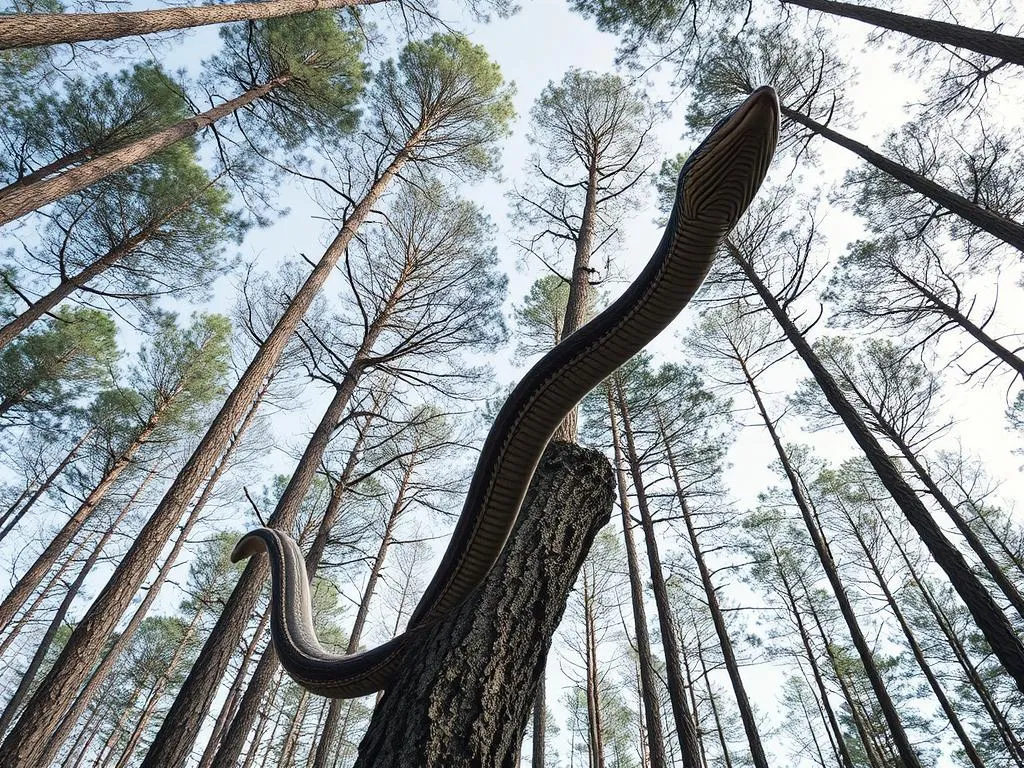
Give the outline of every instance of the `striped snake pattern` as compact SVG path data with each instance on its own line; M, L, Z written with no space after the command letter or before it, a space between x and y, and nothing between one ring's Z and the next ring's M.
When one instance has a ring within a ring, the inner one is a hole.
M318 642L313 626L309 583L302 553L295 541L280 531L260 527L241 538L231 557L235 562L266 550L271 562L271 634L283 667L300 685L314 693L335 698L351 698L381 690L391 682L418 633L451 612L480 583L498 557L515 522L527 488L548 440L565 415L592 389L663 330L687 304L706 276L719 246L750 203L766 175L778 138L779 106L775 91L766 86L753 92L736 110L720 122L685 163L679 175L675 204L658 248L640 275L612 305L545 355L525 376L502 407L484 443L460 518L441 562L409 622L406 632L370 650L345 656L329 653Z

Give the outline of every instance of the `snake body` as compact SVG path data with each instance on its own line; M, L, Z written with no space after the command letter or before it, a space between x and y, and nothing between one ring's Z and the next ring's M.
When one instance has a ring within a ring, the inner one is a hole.
M750 203L765 176L778 137L779 107L775 92L767 87L758 89L712 130L681 169L674 206L658 249L639 276L613 304L546 354L524 377L503 405L484 443L460 518L441 562L402 635L364 652L339 657L321 648L313 627L309 585L302 552L289 535L262 527L241 538L232 555L234 562L266 550L271 566L271 628L275 647L285 670L304 688L326 697L351 698L381 690L391 682L417 633L452 611L480 583L498 557L515 522L527 488L547 442L562 419L586 393L647 344L675 318L699 287L710 268L718 247Z

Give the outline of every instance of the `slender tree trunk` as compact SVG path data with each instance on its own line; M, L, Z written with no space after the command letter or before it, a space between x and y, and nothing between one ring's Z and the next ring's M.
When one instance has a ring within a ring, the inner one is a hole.
M728 631L709 569L705 561L687 499L672 450L659 415L659 426L678 500L711 615L721 647L726 668L730 678L751 753L751 757L756 768L768 768L768 763L760 738L755 716L747 695ZM620 386L620 398L624 399Z
M586 653L586 688L589 762L590 768L604 768L604 752L600 697L598 665L596 643L596 631L593 605L595 598L593 581L589 580L587 568L583 567L583 591Z
M609 520L614 498L614 482L609 464L602 454L569 443L551 442L542 457L515 526L498 561L471 596L447 616L409 641L415 645L396 681L379 702L359 750L356 768L415 766L422 768L496 768L509 764L521 740L554 631L565 608L567 597L597 531Z
M88 13L15 14L0 17L0 50L14 48L113 39L209 25L277 17L326 9L376 4L385 0L270 0L263 2L240 2L209 6L205 5L130 12Z
M63 276L57 286L28 306L26 310L14 318L0 329L0 351L44 315L52 310L62 301L116 264L159 233L164 224L191 206L200 194L204 193L219 180L219 176L203 187L200 192L149 223L141 230L112 248L75 275ZM0 192L0 206L3 202L3 196Z
M41 762L42 739L57 725L74 693L87 676L101 646L132 599L190 501L225 449L238 422L243 418L279 360L293 332L374 205L421 140L422 133L415 133L359 202L254 357L205 434L104 589L78 624L55 666L27 706L26 711L0 747L0 768L9 768ZM233 633L234 643L214 657L201 655L171 708L143 764L149 768L171 768L186 760L239 636ZM254 558L245 572L250 574L256 560L262 566L264 559Z
M237 707L237 703L241 697L241 688L246 679L247 671L260 641L264 636L269 623L270 611L269 606L264 612L251 640L247 645L242 657L237 673L216 721L208 743L200 759L199 768L211 768L224 729L234 716Z
M827 689L810 640L810 636L804 622L794 590L786 575L782 559L772 544L772 554L778 566L780 577L787 600L787 604L797 626L803 648L811 668L822 706L828 719L828 723L835 737L835 742L843 768L855 768L846 744L842 729L830 702Z
M99 539L66 593L41 640L14 694L0 717L0 734L5 733L35 679L35 677L48 654L54 639L75 600L84 581L98 560L103 550L142 492L157 472L155 466L146 476L121 509Z
M633 530L618 426L610 385L606 390L614 455L614 466L619 496L630 586L631 600L638 656L641 696L647 726L646 732L650 764L653 768L663 768L667 765L664 750L664 739L646 615L643 582L639 567Z
M579 230L576 237L574 258L564 319L557 343L574 332L586 322L589 303L590 285L592 270L590 266L597 211L597 194L598 172L596 157L589 168L586 192ZM578 408L573 408L557 428L552 439L568 441L576 441L578 428Z
M901 720L874 661L871 650L864 636L855 612L850 602L834 561L815 520L811 505L804 492L802 483L775 428L775 423L769 415L758 388L745 362L740 360L742 372L790 485L791 491L820 562L834 593L836 601L845 620L852 640L860 658L898 749L904 768L921 768L917 756L904 731ZM734 349L739 359L739 351Z
M55 177L43 180L0 196L0 225L7 223L97 182L109 175L134 165L182 140L190 137L219 120L268 95L291 80L291 75L281 75L207 111L182 120L173 125L106 153L66 171Z
M537 692L534 702L533 719L533 730L531 756L531 768L545 768L546 726L546 675L542 672L539 678Z
M72 727L112 670L121 653L140 626L176 563L181 551L220 479L229 466L231 458L254 419L273 378L273 372L259 392L212 473L183 523L171 550L126 627L121 632L91 674L83 689L79 691L67 713L62 718L62 726L57 728L46 746L47 754L55 754L60 747L63 739Z
M921 461L897 430L860 390L855 381L844 371L842 376L850 385L858 399L871 414L872 419L880 432L894 444L925 486L928 491L946 514L953 522L965 540L985 567L990 576L1024 620L1024 597L1020 594L1015 585L1006 575L955 506L939 487Z
M69 751L69 758L75 755L73 765L77 768L84 760L93 741L98 733L100 716L103 711L102 707L94 707L71 747Z
M293 765L294 759L294 752L302 722L304 718L309 699L309 692L304 690L300 696L293 719L285 738L278 761L279 768L289 768Z
M229 765L237 763L245 744L262 701L278 667L277 653L271 644L264 652L247 686L238 709L216 754L217 764ZM335 485L325 513L319 524L316 539L305 559L308 577L312 580L316 573L329 534L337 519L342 500L357 466L364 441L373 418L371 414L364 421L358 437L350 452L342 475ZM355 390L357 372L348 387L339 387L317 430L323 439L319 441L316 432L299 465L319 467L328 440ZM357 644L365 616L363 611L361 620L358 612L356 620L359 624L354 630ZM294 509L280 524L291 527L298 510ZM270 521L283 519L279 513L285 500L284 495ZM256 584L253 605L261 588ZM248 612L240 617L243 622L248 622Z
M716 731L722 750L723 761L726 768L732 768L732 762L718 707L711 683L708 668L703 655L703 645L700 638L700 632L695 620L694 624L697 649L697 658L700 664L701 670L713 719L715 723Z
M672 607L661 565L660 556L644 485L642 472L636 452L629 411L619 389L618 404L622 419L622 429L626 442L626 454L632 477L646 543L646 547L666 664L667 682L684 768L700 768L701 762L695 717L696 711L691 712L686 700L686 685L681 666L681 652L675 628L672 622ZM613 375L618 388L618 378Z
M938 205L961 217L980 229L1018 249L1024 251L1024 225L998 213L981 207L962 196L925 177L854 140L815 121L797 110L782 105L781 111L784 116L836 144L854 153L871 165L888 174Z
M78 452L95 431L95 427L89 427L70 450L62 458L42 483L33 492L31 496L19 510L11 516L15 507L10 508L4 517L4 522L9 521L0 533L1 542L13 529L27 512L43 494L47 492L56 480L76 456Z
M116 458L99 481L60 530L55 534L41 553L0 604L0 626L8 624L18 610L31 595L59 557L71 543L98 506L102 502L121 476L133 463L134 457L155 431L166 408L154 412L132 441Z
M965 603L992 649L1020 690L1024 692L1024 646L1007 619L979 579L970 569L963 556L946 537L931 516L920 499L894 464L780 304L749 263L730 242L731 255L809 369L828 401L863 451L881 481L916 531Z
M885 518L880 515L880 520L892 539L915 585L919 591L963 671L969 684L980 700L1007 749L1017 765L1024 768L1024 745L1006 720L993 700L988 689L953 628L948 618L918 574L902 543Z
M896 13L868 6L830 0L780 0L786 4L857 20L878 27L902 33L920 39L973 51L1024 67L1024 39L1017 37L962 26L955 24Z
M267 572L266 558L251 558L184 684L169 711L159 733L142 764L142 768L170 768L184 762L198 733L200 720L204 717L265 581ZM428 132L424 126L413 133L403 148L374 182L364 197L353 209L341 230L260 349L243 378L247 381L250 373L275 365L293 332L314 298L376 203ZM337 422L328 427L323 420L312 438L269 523L273 527L288 529L320 463L316 451L322 452ZM242 387L241 381L202 442L213 439L222 416L226 425L235 419L227 415L231 399ZM193 457L196 461L202 453L202 444ZM337 393L332 403L342 398ZM187 465L178 480L189 470Z
M710 768L707 752L707 747L704 736L704 731L701 725L700 710L699 703L696 697L696 687L693 673L690 666L688 653L683 653L681 656L685 675L684 682L690 698L690 703L694 716L694 720L700 754L701 765L705 768Z
M885 597L893 614L896 618L918 664L942 709L959 740L970 763L977 768L985 768L984 764L942 687L924 656L923 652L910 626L895 599L881 570L869 546L849 512L843 507L843 513L853 533L866 557L871 570Z

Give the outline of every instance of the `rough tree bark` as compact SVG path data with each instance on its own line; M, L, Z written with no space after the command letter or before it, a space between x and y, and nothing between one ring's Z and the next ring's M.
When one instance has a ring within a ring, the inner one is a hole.
M551 442L541 460L513 532L500 558L474 594L448 617L420 633L398 679L379 702L360 748L355 768L382 768L408 764L427 768L487 768L510 765L522 739L553 634L562 615L568 595L597 531L610 519L615 494L610 464L601 453L567 443Z

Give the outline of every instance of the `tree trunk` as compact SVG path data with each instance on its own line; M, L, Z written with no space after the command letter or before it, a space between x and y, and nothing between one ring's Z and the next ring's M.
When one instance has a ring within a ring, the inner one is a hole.
M604 768L605 763L604 756L603 731L601 719L601 711L594 610L595 590L592 579L588 580L588 569L584 565L582 578L583 592L586 654L585 664L589 763L590 768Z
M238 709L216 754L216 763L224 765L236 764L243 750L264 697L278 667L277 655L272 643L264 652L247 686ZM326 511L318 526L316 539L305 559L309 579L314 578L330 531L336 522L341 503L358 463L364 440L374 416L367 416L347 459L343 473L334 486ZM357 383L353 380L348 388L339 387L317 430L323 438L322 445L313 445L319 441L315 433L299 464L318 467L330 436L339 421ZM357 644L365 614L361 605L362 621L357 613L358 626L354 630ZM286 499L283 495L277 509L271 519L271 523L283 517L279 514ZM281 523L290 528L298 511L296 509ZM254 605L261 589L257 583L252 599ZM348 654L355 650L350 636ZM248 614L243 614L242 621L248 621Z
M1024 692L1024 646L1007 619L979 579L970 569L963 556L944 535L912 488L908 484L792 321L747 260L730 242L729 249L734 259L757 292L809 369L827 399L863 451L881 481L923 541L967 606L993 651L1013 678L1020 690Z
M805 526L847 626L851 637L900 754L904 768L921 768L917 756L905 733L899 716L873 659L872 653L847 594L831 554L814 517L810 501L805 495L802 483L775 428L775 423L769 415L758 388L744 360L741 364L742 373L754 399L759 413L769 434Z
M927 586L922 582L902 544L884 516L880 516L880 520L892 539L903 560L914 583L922 595L931 613L950 646L970 685L978 697L1017 766L1024 768L1024 746L993 700L984 682L952 627L947 615L936 602Z
M104 548L139 496L157 472L155 466L146 476L124 505L102 535L70 586L46 630L14 694L9 701L0 719L0 734L5 733L31 686L39 669L44 661L55 637L76 598L84 581L98 560Z
M14 48L112 39L229 22L271 18L325 9L374 4L385 0L269 0L265 2L243 2L127 12L86 13L19 14L0 17L0 50Z
M60 555L70 544L121 476L133 463L134 456L148 440L156 429L170 401L161 410L155 411L132 441L116 458L99 481L60 530L55 534L41 553L0 604L0 626L7 625L50 570Z
M99 181L109 175L131 166L182 140L190 137L221 119L268 95L291 80L291 75L281 75L207 111L182 120L173 125L99 156L49 179L0 195L0 225L7 223ZM64 19L64 14L57 15Z
M810 665L822 706L828 719L828 723L835 737L835 744L844 768L855 768L846 744L842 729L829 700L828 692L810 640L810 636L800 611L795 592L786 575L782 561L776 549L772 546L772 554L778 566L780 577L787 599L787 605L792 614L798 629L804 651Z
M856 141L815 121L797 110L782 105L781 111L784 116L836 144L851 151L873 166L888 174L938 205L955 214L996 238L1024 252L1024 225L993 211L983 208L964 197L923 176Z
M984 764L942 687L927 661L919 644L895 599L879 566L860 530L847 510L843 507L843 513L853 533L866 557L871 570L911 649L913 655L961 744L968 759L975 768L985 768Z
M13 341L16 337L44 315L52 310L63 300L120 261L160 232L161 227L168 221L189 208L199 195L195 195L149 223L141 230L109 250L78 273L71 276L63 276L57 286L28 306L26 310L14 318L0 329L0 350ZM220 175L203 187L198 194L203 194L219 180ZM4 197L0 193L0 206Z
M614 500L614 482L609 464L602 454L568 443L552 442L543 455L510 538L493 568L469 598L449 615L418 633L403 669L379 703L360 747L355 768L418 766L425 768L496 768L509 764L521 740L554 632L564 611L566 600L597 531L609 520Z
M585 323L589 302L591 266L590 259L593 248L593 240L597 207L597 194L598 172L596 158L589 170L584 206L576 239L576 245L564 320L561 333L557 343L574 332ZM578 408L574 407L557 428L552 439L571 442L576 440L578 429Z
M671 447L659 416L659 426L678 500L709 608L719 641L727 671L729 675L750 749L752 761L757 768L768 768L767 760L761 741L755 717L747 695L728 631L709 569L705 561L687 499Z
M646 543L646 547L666 664L667 682L684 768L701 768L700 748L695 721L696 710L691 712L686 700L686 685L681 666L681 652L675 628L672 622L672 607L661 565L661 561L639 461L636 452L629 410L619 387L618 394L618 404L622 419L622 428L626 443L626 454L632 477ZM617 376L613 375L616 386L620 387Z
M78 452L91 435L95 432L95 427L89 427L77 442L66 454L20 509L11 516L15 507L10 508L3 518L7 525L0 534L0 542L10 533L26 513L51 486L69 464L76 456Z
M298 735L304 718L309 699L309 692L304 690L300 696L292 722L285 739L278 762L279 768L290 768L294 763L294 752L297 742Z
M142 768L168 768L179 765L186 759L217 688L266 578L266 558L252 558L247 565L223 612L171 707L154 743L142 764ZM404 147L374 182L367 193L354 208L342 228L258 352L242 379L247 382L251 373L262 370L261 379L276 364L295 328L353 238L358 228L369 215L378 200L421 142L427 129L423 128L412 134ZM319 463L318 457L311 468L300 462L269 523L273 527L288 528ZM200 462L205 442L214 441L222 416L224 426L238 419L228 415L232 398L242 387L241 380L191 460ZM312 456L322 437L315 432L303 456ZM178 477L179 482L188 470L187 466Z
M113 575L76 628L62 654L28 706L25 713L0 747L0 768L40 763L41 739L56 726L68 702L89 673L98 652L149 571L188 504L225 449L238 422L243 418L274 368L293 333L360 226L420 140L422 134L416 132L357 205L256 354L204 436ZM149 768L170 768L186 760L238 638L232 646L221 650L216 659L201 656L175 700L143 764ZM245 572L263 563L265 559L255 558Z
M695 634L697 649L697 658L700 664L701 676L704 680L708 700L722 752L723 760L725 768L733 768L732 762L718 707L711 683L708 668L704 658L703 649L699 629L694 621Z
M891 12L863 5L827 0L781 0L783 3L856 20L879 27L895 31L920 39L973 51L1024 67L1024 39L1017 37L966 27L960 25Z
M546 676L543 671L538 680L537 692L534 700L533 721L533 730L531 756L531 768L545 768L546 726Z
M637 647L641 694L646 722L646 733L651 768L664 768L667 764L664 749L664 739L656 680L653 665L644 599L644 586L639 567L630 511L618 425L610 385L605 390L610 420L615 470L620 504L630 586L631 601Z

